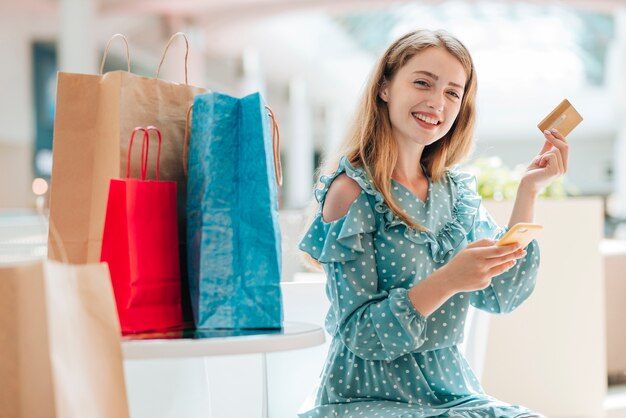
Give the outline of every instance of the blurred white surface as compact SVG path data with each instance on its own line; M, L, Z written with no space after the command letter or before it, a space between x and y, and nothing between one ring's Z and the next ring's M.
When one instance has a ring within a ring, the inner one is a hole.
M44 219L35 212L27 210L0 210L0 263L6 263L43 258L47 257L47 226Z

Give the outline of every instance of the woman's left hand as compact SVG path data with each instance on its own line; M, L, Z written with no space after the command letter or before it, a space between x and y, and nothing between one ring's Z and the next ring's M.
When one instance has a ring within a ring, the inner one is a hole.
M544 131L544 136L546 140L541 150L538 154L531 162L522 178L522 180L525 184L538 192L544 187L557 178L564 174L567 170L569 146L562 134L555 129L548 131Z

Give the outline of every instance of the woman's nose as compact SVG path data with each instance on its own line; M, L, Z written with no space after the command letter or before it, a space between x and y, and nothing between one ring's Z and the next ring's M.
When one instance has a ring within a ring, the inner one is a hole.
M427 100L426 105L431 109L436 112L442 112L444 106L443 93L435 92L437 93L433 93L431 97Z

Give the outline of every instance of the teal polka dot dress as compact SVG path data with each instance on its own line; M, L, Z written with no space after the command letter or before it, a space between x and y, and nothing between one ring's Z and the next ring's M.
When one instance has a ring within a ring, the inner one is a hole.
M522 407L509 405L486 395L458 347L463 340L465 321L469 305L497 314L510 312L528 298L534 288L539 262L539 249L535 240L527 248L527 255L508 271L492 279L492 285L481 291L456 294L428 317L422 316L408 300L408 290L447 262L470 242L484 238L496 239L504 233L481 206L473 176L450 170L439 183L429 180L427 200L423 202L402 185L392 180L394 198L408 215L431 232L418 231L409 227L392 213L364 170L353 167L344 156L335 174L320 178L325 187L316 191L316 199L321 204L316 217L298 247L321 263L327 276L327 295L331 303L325 326L333 338L313 407L299 417L323 418L328 417L446 417L487 418L543 416ZM328 223L323 220L321 210L328 189L335 178L343 172L359 184L362 190L344 217Z

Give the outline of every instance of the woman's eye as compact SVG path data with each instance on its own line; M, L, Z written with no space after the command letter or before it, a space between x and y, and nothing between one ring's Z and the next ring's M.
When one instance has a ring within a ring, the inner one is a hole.
M425 87L429 87L429 85L427 81L423 80L418 80L414 82L414 84Z
M457 92L453 91L449 91L448 94L455 98L459 99L460 97L460 96Z

